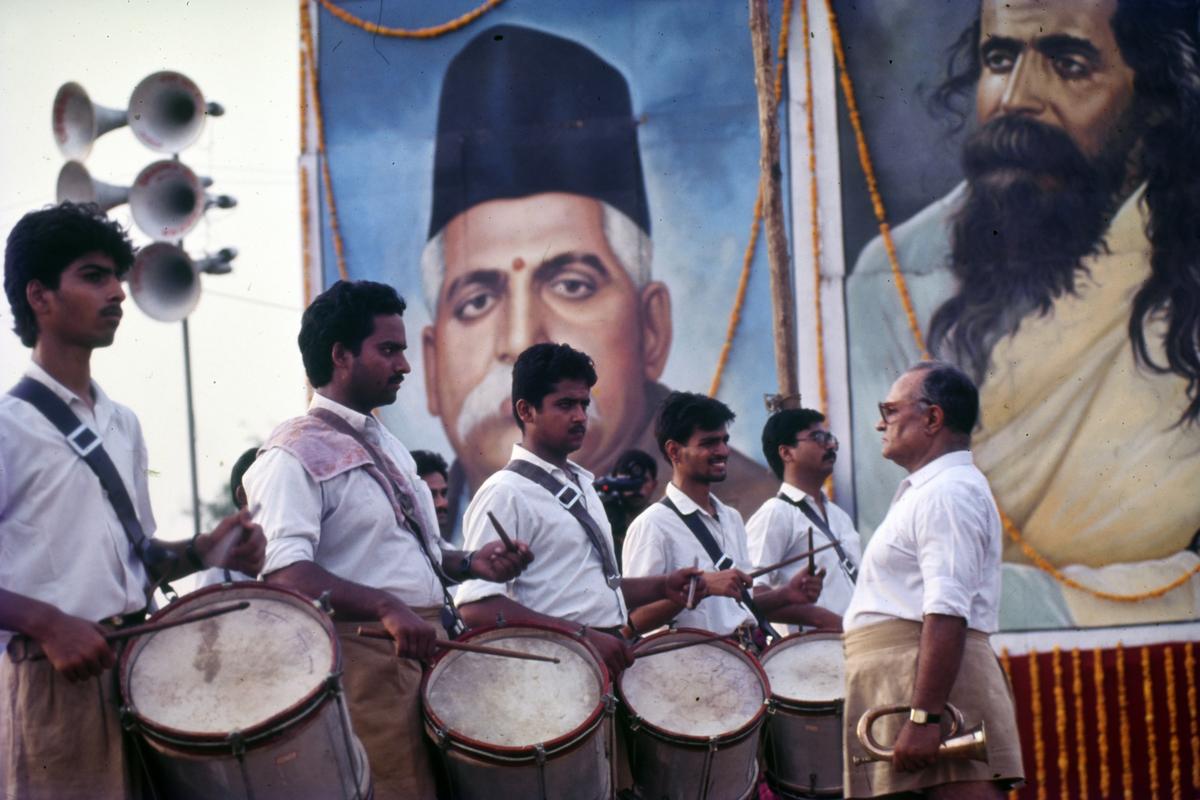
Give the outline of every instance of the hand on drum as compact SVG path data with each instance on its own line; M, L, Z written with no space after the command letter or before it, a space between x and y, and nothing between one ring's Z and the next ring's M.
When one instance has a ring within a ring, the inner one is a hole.
M595 648L614 679L625 669L633 664L633 651L629 644L622 638L588 628L584 638Z
M394 640L397 657L425 660L430 658L436 653L434 643L437 638L436 630L432 625L424 621L407 607L398 602L388 604L378 619Z
M260 525L253 522L251 511L244 509L225 518L210 532L197 537L195 548L202 561L209 567L223 567L250 575L258 575L264 563L266 541Z
M937 753L941 738L941 730L937 724L918 725L906 720L895 743L892 761L893 767L902 772L916 772L933 765L937 759Z
M104 637L105 629L96 623L58 611L42 631L38 631L34 638L54 668L71 682L79 682L100 674L114 665L116 660L114 652Z
M807 568L798 572L788 581L787 588L792 602L798 604L811 604L817 600L823 587L824 569L818 570L814 575Z
M752 579L743 571L736 569L728 569L715 572L708 572L704 574L704 582L707 588L707 594L711 596L721 596L740 599L744 590L748 589L753 583Z
M508 549L504 542L497 540L485 544L475 552L471 560L471 571L475 577L494 582L505 582L517 577L534 558L534 556L527 543L519 540L514 541L515 550Z
M695 567L686 567L667 573L664 577L664 598L684 607L688 607L689 593L692 601L692 609L704 597L711 593L706 589L705 575L701 570ZM696 578L694 592L691 588L693 578Z

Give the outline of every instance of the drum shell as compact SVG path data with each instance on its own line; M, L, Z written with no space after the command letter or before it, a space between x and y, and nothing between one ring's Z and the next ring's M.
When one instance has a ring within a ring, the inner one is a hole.
M615 701L607 668L591 646L557 629L534 624L500 627L491 626L474 629L462 641L478 644L529 634L550 638L588 656L600 681L600 702L581 725L559 737L534 747L507 747L471 739L445 726L429 702L429 683L437 678L437 664L453 655L453 651L444 651L423 678L421 689L426 732L441 757L452 797L456 800L493 800L498 797L562 800L600 800L613 797L613 776L612 772Z
M772 695L764 735L763 753L768 782L773 789L785 797L841 797L843 777L843 739L844 735L843 704L842 699L814 701ZM775 643L763 655L764 665L779 650L806 642L840 639L840 634L822 633L808 633L789 636Z
M329 678L298 702L235 735L189 733L164 726L142 716L131 706L133 669L142 643L148 643L155 634L145 634L131 640L123 651L119 665L123 723L134 732L137 759L143 759L161 795L186 800L216 797L289 800L300 795L334 798L365 798L371 796L371 778L365 752L354 734L340 689L341 651L331 622L308 598L286 589L255 582L215 585L192 593L154 615L152 621L166 620L218 604L257 599L280 601L318 621L329 637L332 649Z
M743 800L754 793L759 773L757 759L760 735L765 718L766 705L747 723L737 729L710 737L685 736L656 726L639 718L622 693L622 723L637 795L646 800L693 800L697 798ZM683 641L697 637L710 639L713 645L734 651L746 659L759 676L765 695L770 693L768 679L755 658L732 643L707 631L681 628L646 638L635 648L635 652L669 641Z

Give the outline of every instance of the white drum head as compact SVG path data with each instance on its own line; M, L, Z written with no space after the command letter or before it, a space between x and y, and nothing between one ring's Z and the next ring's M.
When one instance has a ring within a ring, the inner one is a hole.
M763 655L762 665L768 676L773 694L783 699L809 703L832 703L844 699L844 656L841 635L817 633L789 637L771 648Z
M530 628L493 630L467 639L470 643L558 658L560 663L529 661L453 650L438 661L428 678L424 692L427 713L436 718L440 725L459 737L492 746L520 748L554 741L579 729L600 706L604 678L599 666L584 646L562 634Z
M187 734L222 734L237 730L244 731L290 709L319 689L335 666L336 648L319 612L297 597L260 587L237 587L181 600L171 617L243 600L251 602L249 608L139 637L127 665L127 699L146 722Z
M708 643L651 656L644 655L655 647L685 641L693 635L682 632L655 637L637 649L638 656L633 665L621 675L620 684L622 695L631 712L659 729L689 737L707 737L736 732L750 723L763 707L767 690L751 658L732 646Z

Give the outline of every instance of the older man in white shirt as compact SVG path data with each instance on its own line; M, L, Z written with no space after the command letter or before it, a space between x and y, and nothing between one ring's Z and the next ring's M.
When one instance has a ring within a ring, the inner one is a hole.
M450 549L439 534L432 497L407 449L370 414L376 407L392 403L409 367L405 354L404 301L389 286L364 281L337 283L313 301L303 316L299 341L308 377L315 390L308 414L284 422L273 433L244 479L249 502L262 505L260 519L268 539L264 573L266 580L316 598L328 591L342 647L345 689L354 729L367 751L376 798L434 798L437 789L423 738L419 692L421 668L417 660L432 656L441 621L452 626L455 613L444 583L469 577L504 581L518 574L532 556L523 542L514 553L497 543L469 553ZM358 621L379 621L395 640L394 645L355 636Z
M842 630L842 616L849 604L861 556L860 537L849 515L825 496L821 487L832 473L838 454L838 440L828 429L824 415L812 409L786 409L771 416L763 428L762 449L769 465L781 482L779 493L761 506L746 524L751 562L757 567L778 563L813 548L833 546L814 555L815 565L826 574L821 594L813 605L805 607L799 624L807 628L835 631ZM776 589L804 569L804 562L798 562L767 573L765 582Z
M871 797L920 790L935 798L1001 798L1005 789L1024 778L1012 698L1009 686L988 641L998 627L1002 525L987 481L971 460L970 436L979 416L978 392L969 378L957 368L940 362L921 362L900 376L881 405L882 454L910 472L897 491L887 515L866 548L857 586L845 617L846 673L844 787L845 797ZM967 726L987 723L988 763L936 758L948 701L963 711ZM869 707L904 703L912 708L906 720L885 716L874 726L877 739L896 742L892 761L855 764L853 758L866 754L854 733L859 718Z

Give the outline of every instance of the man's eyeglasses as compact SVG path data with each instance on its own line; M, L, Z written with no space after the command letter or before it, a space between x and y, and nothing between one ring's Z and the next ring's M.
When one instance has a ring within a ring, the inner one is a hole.
M837 437L833 433L823 430L814 430L809 435L797 437L796 444L807 441L811 441L821 447L827 448L830 447L837 449L839 445Z
M878 404L879 411L882 419L885 425L890 425L902 408L908 405L921 404L930 405L929 401L922 398L915 400L897 403L882 402Z

